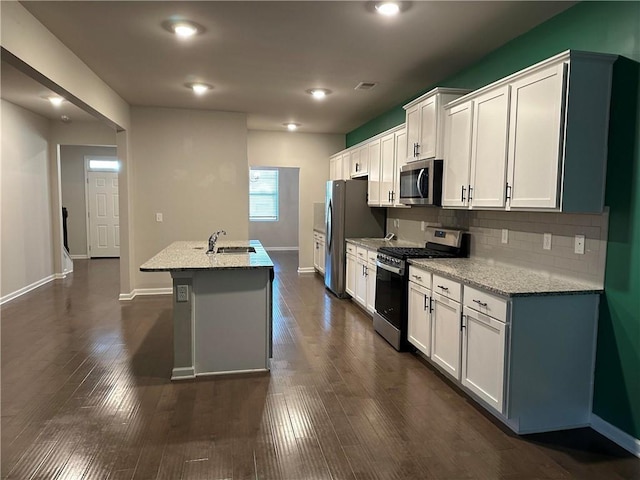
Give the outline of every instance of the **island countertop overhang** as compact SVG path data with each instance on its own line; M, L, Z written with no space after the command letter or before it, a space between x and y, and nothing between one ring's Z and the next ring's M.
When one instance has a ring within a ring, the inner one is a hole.
M255 248L256 253L224 254L207 254L207 241L175 241L139 267L141 272L147 272L200 271L232 269L273 269L273 263L262 245L258 240L240 241L226 240L218 242L217 247L237 247L250 246Z

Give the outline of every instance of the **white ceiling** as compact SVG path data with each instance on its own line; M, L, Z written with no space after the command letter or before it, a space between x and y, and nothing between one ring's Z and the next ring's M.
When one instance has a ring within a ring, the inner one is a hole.
M499 2L417 1L404 3L405 11L397 17L387 18L374 13L371 2L315 1L195 1L22 1L23 5L131 105L153 106L247 112L249 129L281 130L283 122L302 123L301 132L346 133L413 96L418 92L480 59L489 52L570 6L576 2ZM206 29L203 34L189 40L180 40L161 27L164 21L174 17L194 20ZM199 98L183 86L188 81L203 81L214 85L215 89ZM313 87L329 88L334 93L322 101L315 101L304 91ZM373 90L357 91L353 88L361 81L379 82Z

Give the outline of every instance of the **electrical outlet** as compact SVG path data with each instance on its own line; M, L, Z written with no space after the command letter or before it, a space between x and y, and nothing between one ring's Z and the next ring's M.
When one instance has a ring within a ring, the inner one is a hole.
M509 233L508 229L502 229L501 242L501 243L506 244L508 243L508 233Z
M188 300L188 285L177 285L176 288L176 301L179 302L187 302Z
M551 250L552 240L552 234L550 233L544 233L543 240L543 249L546 250Z
M399 228L399 219L394 219L393 222L393 224L395 228Z
M585 235L576 235L575 238L574 249L574 253L577 254L584 254L585 252Z
M421 221L421 231L423 231L424 232L426 228L426 223L425 221Z
M161 213L156 213L156 222L163 222L163 214Z

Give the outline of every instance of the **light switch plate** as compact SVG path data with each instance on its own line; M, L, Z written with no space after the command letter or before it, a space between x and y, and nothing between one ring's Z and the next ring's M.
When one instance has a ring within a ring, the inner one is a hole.
M575 238L574 249L574 253L577 254L584 254L585 252L585 235L576 235Z
M509 233L508 229L502 229L501 242L501 243L506 244L508 243L508 233Z
M546 250L551 250L552 242L552 234L550 233L544 233L543 240L543 249Z
M163 214L161 213L156 213L156 222L163 222Z
M424 232L426 228L426 223L425 221L421 221L421 231L423 231Z

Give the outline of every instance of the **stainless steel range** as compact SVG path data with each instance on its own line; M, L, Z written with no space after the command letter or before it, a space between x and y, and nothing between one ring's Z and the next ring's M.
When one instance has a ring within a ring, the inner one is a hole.
M382 247L378 249L377 260L375 310L373 316L374 329L381 335L395 348L400 351L405 349L407 345L408 289L408 259L417 258L443 258L464 257L468 256L469 246L469 235L459 230L455 230L427 227L427 242L425 248L401 247Z

